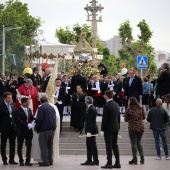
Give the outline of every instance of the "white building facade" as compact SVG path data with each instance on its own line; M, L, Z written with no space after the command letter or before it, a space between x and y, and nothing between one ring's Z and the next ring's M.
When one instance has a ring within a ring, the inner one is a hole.
M110 39L105 41L101 41L101 44L105 47L109 49L111 54L113 54L117 57L119 57L119 53L118 52L122 47L122 45L120 41L121 41L121 40L117 34L116 36L112 36L114 37Z
M163 63L169 63L170 65L170 53L169 53L165 51L155 51L154 61L157 66L157 68L160 68Z

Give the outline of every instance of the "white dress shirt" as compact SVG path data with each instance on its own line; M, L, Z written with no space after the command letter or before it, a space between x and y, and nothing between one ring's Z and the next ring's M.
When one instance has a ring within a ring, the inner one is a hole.
M55 95L57 99L58 99L60 87L56 87L56 91Z
M24 111L26 115L28 121L28 108L26 108L22 106L21 106Z
M96 88L97 91L98 89L98 93L101 93L99 81L97 82L95 82Z
M107 103L110 101L114 100L113 99L109 99L108 101L107 99Z

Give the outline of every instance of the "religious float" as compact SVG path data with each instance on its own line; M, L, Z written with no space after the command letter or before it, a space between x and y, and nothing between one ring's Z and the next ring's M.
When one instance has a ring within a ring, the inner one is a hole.
M97 52L97 48L92 48L88 42L86 40L86 34L84 31L80 36L80 40L78 44L76 45L58 44L47 44L46 42L38 41L37 41L35 45L29 46L25 46L25 55L29 61L30 62L30 66L31 68L36 67L40 68L43 71L47 68L51 67L52 68L57 60L58 64L58 71L64 72L69 75L71 76L75 74L79 68L80 69L81 69L84 76L88 77L92 75L96 74L100 75L100 72L98 68L99 64L102 67L104 66L100 64L101 60L103 59L103 55L97 55L98 51Z

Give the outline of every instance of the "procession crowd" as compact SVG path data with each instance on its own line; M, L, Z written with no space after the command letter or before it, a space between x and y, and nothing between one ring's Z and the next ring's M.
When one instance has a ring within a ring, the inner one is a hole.
M140 163L144 165L144 155L141 140L145 129L143 120L147 119L153 132L157 154L156 160L161 158L159 134L161 137L166 159L169 160L168 145L167 137L168 131L170 111L170 72L168 63L164 63L160 74L157 78L155 75L149 75L141 79L133 68L122 74L118 73L114 76L105 74L97 75L92 75L87 79L82 74L81 70L78 70L76 74L71 77L60 71L57 76L53 81L56 87L55 93L51 95L55 103L50 104L49 96L46 95L48 85L51 75L51 71L48 67L41 78L38 67L33 68L33 74L25 76L21 75L19 76L11 75L7 77L1 73L0 82L0 121L1 143L1 153L3 164L8 165L6 153L6 144L8 138L10 143L9 164L19 164L14 161L15 151L15 142L16 136L18 144L17 149L19 158L20 166L33 166L30 162L31 156L32 140L37 148L39 146L38 161L40 166L48 166L53 164L54 153L56 149L56 143L59 143L59 135L62 136L62 126L63 116L70 116L70 126L74 128L76 132L79 132L82 136L85 128L87 152L87 160L80 165L99 165L96 137L98 133L105 138L107 161L106 165L100 168L121 168L119 154L119 150L117 142L118 138L118 132L120 128L120 115L124 115L124 119L128 124L130 141L131 141L133 159L128 163L137 165L137 150L139 151L140 157ZM96 121L96 116L102 116L102 123L101 130L99 133ZM22 148L25 139L26 145L26 157L25 164L22 154ZM112 166L112 149L115 156L115 164Z

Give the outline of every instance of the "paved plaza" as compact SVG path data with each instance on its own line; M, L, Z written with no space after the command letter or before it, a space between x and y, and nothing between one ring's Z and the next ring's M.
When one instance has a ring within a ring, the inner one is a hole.
M79 156L73 155L67 156L61 155L61 157L60 158L55 160L55 162L53 166L45 167L39 167L37 163L35 163L34 162L33 167L21 167L18 165L2 165L2 161L0 161L0 169L9 170L18 170L23 169L27 170L34 169L39 170L40 168L42 169L46 169L65 170L97 170L102 169L99 167L106 164L106 156L103 156L99 155L100 165L100 166L80 166L80 163L84 162L86 160L86 156L80 155L82 156L78 155ZM121 166L122 166L121 170L169 170L170 168L170 160L165 160L164 156L163 158L162 156L162 160L155 160L155 157L151 156L145 157L145 164L143 165L128 165L128 161L131 160L131 156L121 156ZM15 160L18 161L17 155Z

